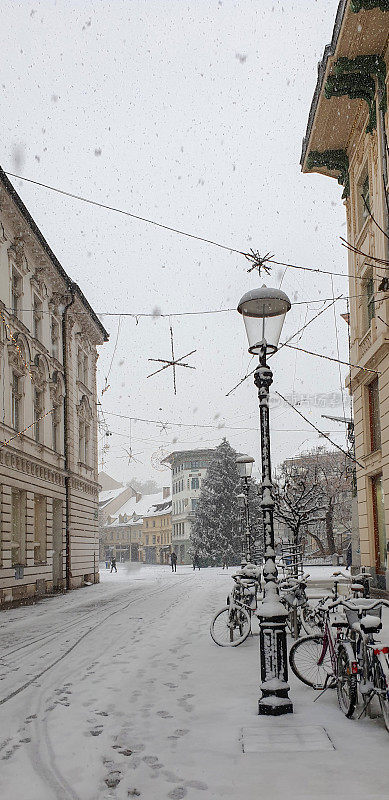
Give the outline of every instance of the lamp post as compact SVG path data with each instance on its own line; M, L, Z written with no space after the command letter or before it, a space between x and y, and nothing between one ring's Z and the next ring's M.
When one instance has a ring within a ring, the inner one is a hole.
M258 714L276 716L293 712L293 706L289 696L286 632L286 621L287 611L280 601L277 580L277 570L275 560L273 514L274 504L272 492L269 415L269 389L273 379L273 375L266 362L266 354L274 354L277 350L283 323L291 304L286 294L279 290L263 287L247 292L241 299L237 309L243 316L249 344L249 353L259 356L259 363L254 374L254 383L258 390L260 414L261 454L262 466L262 508L264 528L265 561L263 571L265 586L263 599L258 608L260 627L261 696L258 703Z
M236 458L237 469L239 477L243 480L243 492L237 499L242 501L242 506L245 513L245 529L244 536L242 536L242 556L244 556L248 562L251 562L251 537L249 511L249 485L254 461L255 461L253 457L246 455L241 455Z

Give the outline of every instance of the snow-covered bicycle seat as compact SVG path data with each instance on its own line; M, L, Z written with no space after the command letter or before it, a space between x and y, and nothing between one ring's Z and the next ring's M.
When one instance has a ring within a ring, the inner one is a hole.
M362 617L359 623L360 628L363 633L370 634L378 632L382 629L382 622L379 616L368 615Z

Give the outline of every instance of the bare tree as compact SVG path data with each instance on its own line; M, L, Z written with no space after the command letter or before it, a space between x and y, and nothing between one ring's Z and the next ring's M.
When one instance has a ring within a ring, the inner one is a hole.
M300 544L308 531L317 542L323 556L324 550L321 540L315 533L311 531L313 524L321 520L324 508L323 495L321 486L311 473L311 471L304 468L295 469L290 463L284 462L274 486L274 515L277 520L285 525L293 535L293 544Z
M289 528L296 543L308 534L315 540L322 555L336 552L335 530L340 526L344 532L351 530L352 481L347 456L318 447L296 458L285 461L281 466L274 494L275 506L275 517Z

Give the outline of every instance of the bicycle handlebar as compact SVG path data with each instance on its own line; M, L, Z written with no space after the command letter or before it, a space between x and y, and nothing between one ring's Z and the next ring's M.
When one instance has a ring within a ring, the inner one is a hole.
M355 611L372 610L378 607L383 605L389 608L389 602L384 599L380 599L373 601L371 605L359 605L357 600L350 603L344 600L340 599L331 604L327 607L329 612L340 605L341 605L349 610Z

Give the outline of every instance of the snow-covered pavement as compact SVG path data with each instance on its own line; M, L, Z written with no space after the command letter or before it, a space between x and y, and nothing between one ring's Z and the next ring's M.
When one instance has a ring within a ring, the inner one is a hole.
M100 584L40 602L35 606L0 613L0 797L11 800L122 800L132 797L155 800L187 798L191 800L259 800L352 798L356 800L382 800L389 792L389 735L380 719L347 720L338 709L335 693L330 691L313 704L314 693L290 676L295 713L284 718L257 717L256 709L259 692L258 637L254 635L238 648L218 648L209 637L209 622L214 612L224 604L231 578L219 568L195 571L183 566L173 575L168 567L133 567L129 572L121 564L117 575L102 570Z

